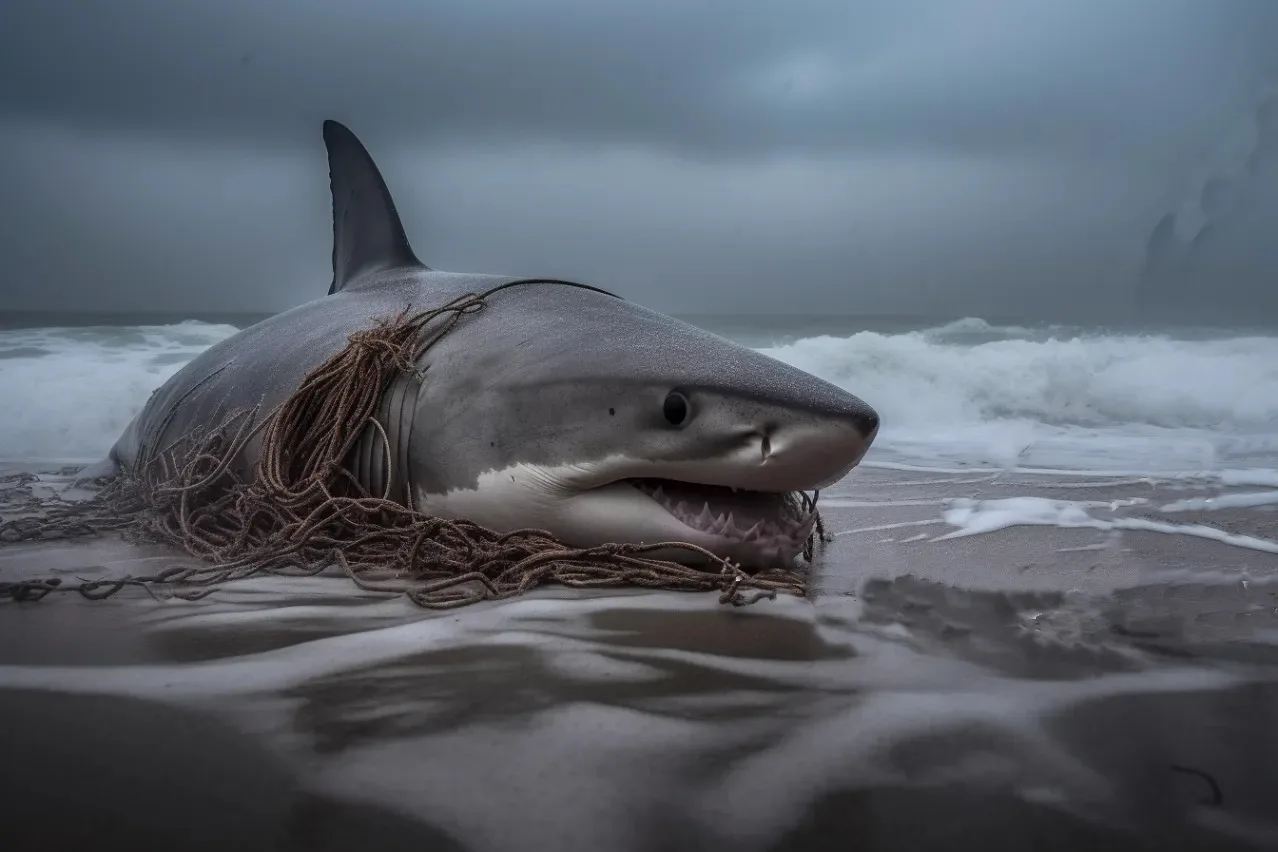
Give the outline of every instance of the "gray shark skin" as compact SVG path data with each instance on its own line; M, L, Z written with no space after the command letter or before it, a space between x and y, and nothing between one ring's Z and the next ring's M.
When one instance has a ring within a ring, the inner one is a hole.
M818 489L839 480L860 461L877 433L879 417L869 405L835 385L711 333L592 288L545 281L515 285L492 295L483 309L464 318L420 359L425 378L401 377L384 394L378 418L391 440L390 465L371 428L348 462L361 483L437 516L468 519L499 531L533 527L549 531L570 545L687 541L749 565L787 563L798 553L815 520L809 511L790 508L782 493ZM267 412L295 391L306 374L345 347L350 334L407 309L422 310L520 278L429 270L413 253L383 178L362 144L346 127L331 121L324 124L333 196L334 274L328 295L269 318L213 346L187 364L155 392L93 475L136 470L163 447L190 431L222 422L233 410L259 406ZM249 472L259 447L250 443L237 466Z

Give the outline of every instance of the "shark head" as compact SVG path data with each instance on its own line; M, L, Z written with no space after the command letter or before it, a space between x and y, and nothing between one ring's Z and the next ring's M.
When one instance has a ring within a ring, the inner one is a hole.
M828 486L848 473L862 458L878 431L878 416L870 406L845 391L786 364L673 319L605 295L552 284L537 284L499 294L433 357L419 396L411 442L417 503L424 510L505 530L531 527L548 530L569 544L688 542L751 566L791 561L807 540L816 516L799 494Z
M433 515L468 520L502 532L530 528L548 531L569 545L689 543L752 567L787 564L801 551L815 523L814 507L804 496L840 480L862 459L878 432L879 416L868 404L837 386L732 341L595 289L531 279L489 296L483 309L464 318L423 355L421 383L396 399L389 431L398 449L386 457L402 467L416 508ZM412 291L421 308L437 306L462 293L483 291L492 278L431 271L412 255L385 185L366 151L349 131L331 121L324 126L333 183L335 220L334 299L391 286ZM697 562L697 554L671 548L655 554Z

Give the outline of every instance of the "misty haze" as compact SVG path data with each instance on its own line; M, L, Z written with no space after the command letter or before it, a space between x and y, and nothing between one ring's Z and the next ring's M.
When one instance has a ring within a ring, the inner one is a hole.
M1157 321L1266 324L1278 321L1278 243L1268 231L1278 216L1278 133L1270 88L1278 71L1278 8L1268 2L914 2L890 3L574 2L309 2L177 4L133 0L105 5L9 0L0 29L0 176L6 189L0 280L5 310L270 313L310 299L329 276L327 187L318 124L335 117L357 129L387 172L414 246L431 267L460 271L551 275L596 283L661 311L700 314L877 314L1098 322Z

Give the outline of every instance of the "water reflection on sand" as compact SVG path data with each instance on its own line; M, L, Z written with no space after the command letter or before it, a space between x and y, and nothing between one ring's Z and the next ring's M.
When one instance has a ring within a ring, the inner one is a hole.
M196 787L148 822L157 838L248 807L237 848L351 848L377 833L376 848L559 849L952 849L965 840L986 849L1278 849L1278 689L1273 683L1277 556L1214 540L1149 531L1013 526L981 535L935 541L952 526L934 523L953 499L995 500L1029 492L1025 481L871 473L829 501L826 521L840 535L818 564L816 600L782 599L740 609L720 607L714 595L586 594L547 589L524 599L435 614L363 593L336 577L245 580L201 602L155 601L138 593L95 604L68 596L0 610L0 684L8 689L0 728L13 750L0 779L33 795L82 796L91 811L125 795L133 802L185 782ZM0 573L107 574L171 555L107 539L83 544L0 547ZM1170 491L1192 499L1198 486L1106 483L1072 490L1037 480L1034 494L1112 507L1095 517L1142 517ZM191 707L256 736L259 746L226 731L210 733L159 705ZM1271 518L1255 507L1219 517L1255 538L1269 535ZM60 749L32 746L51 730L59 730Z

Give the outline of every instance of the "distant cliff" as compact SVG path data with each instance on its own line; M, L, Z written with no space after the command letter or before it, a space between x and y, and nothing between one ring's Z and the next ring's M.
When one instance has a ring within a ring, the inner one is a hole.
M1205 182L1196 203L1201 225L1186 224L1182 211L1170 212L1158 221L1147 242L1145 261L1138 287L1136 307L1143 319L1186 323L1264 325L1278 324L1278 94L1263 101L1256 113L1256 143L1237 173L1215 176Z

